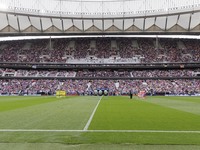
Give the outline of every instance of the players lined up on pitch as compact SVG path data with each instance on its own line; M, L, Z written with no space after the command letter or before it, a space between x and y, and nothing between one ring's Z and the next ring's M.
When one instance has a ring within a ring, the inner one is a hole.
M135 91L133 87L131 90L130 88L129 95L131 100L133 97L134 96L136 96L140 98L145 99L146 95L146 91L144 90L136 91L136 89ZM152 94L154 93L149 93Z

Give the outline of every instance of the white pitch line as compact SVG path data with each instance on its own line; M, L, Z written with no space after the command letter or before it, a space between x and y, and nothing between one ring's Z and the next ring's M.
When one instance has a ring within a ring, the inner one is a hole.
M196 133L200 134L200 131L196 131L182 130L184 131L178 130L54 130L48 129L50 130L44 129L0 129L0 132L89 132L106 133Z
M87 131L90 124L96 111L101 100L103 96L102 95L98 102L91 115L88 121L83 130L86 131Z
M0 129L0 132L83 132L83 130L57 130L51 129L53 130L49 129Z

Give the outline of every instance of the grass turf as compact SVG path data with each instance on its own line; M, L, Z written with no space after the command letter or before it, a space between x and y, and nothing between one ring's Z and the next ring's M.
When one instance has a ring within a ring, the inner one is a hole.
M200 97L149 97L145 100L140 100L136 99L131 100L127 97L104 97L100 103L89 127L89 130L173 130L181 130L200 131L200 116L198 112L200 104ZM164 147L161 149L166 149L173 145L177 149L185 147L188 149L192 149L199 148L200 144L200 133L146 133L142 132L137 133L115 132L109 133L111 132L14 132L0 131L0 149L9 148L16 144L16 149L26 149L27 145L34 148L34 146L42 145L43 149L51 149L47 146L57 143L61 150L63 148L77 149L81 147L84 149L97 149L96 145L101 149L103 149L105 144L111 149L115 149L127 143L131 144L124 146L128 149L142 144L145 150L145 145L150 145L151 149L160 149L159 145ZM62 130L83 130L99 99L99 97L67 97L63 98L49 97L0 97L0 129L39 129ZM194 112L189 110L193 108L198 110ZM188 109L187 104L190 108Z
M168 105L160 105L154 101L154 103L151 103L151 100L145 99L147 100L131 100L126 97L110 97L112 98L102 100L93 119L89 129L105 130L200 130L200 116L196 114L190 113L173 108L168 107ZM186 107L188 103L184 101ZM200 109L200 103L198 107ZM196 104L194 107L198 106Z

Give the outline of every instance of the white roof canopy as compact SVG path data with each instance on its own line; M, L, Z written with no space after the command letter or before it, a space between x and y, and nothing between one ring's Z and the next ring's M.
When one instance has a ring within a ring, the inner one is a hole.
M49 15L66 17L67 16L86 17L90 17L94 18L99 17L99 18L114 17L144 16L148 15L179 12L182 12L190 10L198 10L200 7L200 0L0 0L0 10L5 10L13 12L19 12L28 14Z
M0 0L0 35L11 34L88 34L159 34L179 34L186 33L184 34L199 33L200 31L200 0L98 0L94 1L90 0Z

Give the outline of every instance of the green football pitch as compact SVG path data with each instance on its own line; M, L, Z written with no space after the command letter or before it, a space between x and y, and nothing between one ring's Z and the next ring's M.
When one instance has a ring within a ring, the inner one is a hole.
M14 96L6 97L2 96L0 99L0 150L21 150L25 149L36 150L73 149L77 150L82 149L92 150L93 149L112 149L119 150L124 149L165 150L171 149L180 150L200 149L200 97L149 97L142 99L135 97L131 99L127 96L106 96L102 97L96 96L71 96L59 98L53 97L26 97Z

